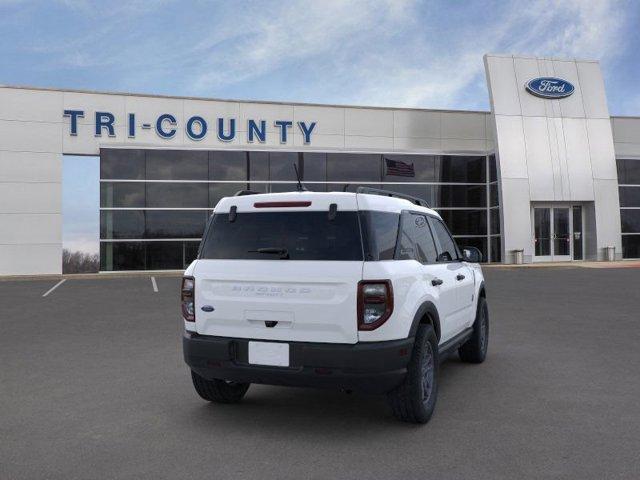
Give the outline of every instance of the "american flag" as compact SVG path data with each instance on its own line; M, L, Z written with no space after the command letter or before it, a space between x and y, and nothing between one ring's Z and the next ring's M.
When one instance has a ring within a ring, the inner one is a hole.
M413 163L409 164L402 161L393 160L385 157L386 169L386 174L390 176L415 177L414 167Z

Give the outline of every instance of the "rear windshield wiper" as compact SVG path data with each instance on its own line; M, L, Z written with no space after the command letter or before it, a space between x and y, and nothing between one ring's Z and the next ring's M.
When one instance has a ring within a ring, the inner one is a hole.
M259 248L255 250L249 250L248 252L252 253L271 254L275 254L280 255L280 259L289 259L290 257L287 248L271 247L265 247L263 248Z

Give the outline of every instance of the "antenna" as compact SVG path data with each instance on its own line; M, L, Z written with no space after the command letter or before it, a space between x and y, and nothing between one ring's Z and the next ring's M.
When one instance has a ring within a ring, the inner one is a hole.
M297 191L301 192L302 191L307 191L307 189L302 185L300 176L298 168L296 163L294 161L293 166L296 174L297 182Z

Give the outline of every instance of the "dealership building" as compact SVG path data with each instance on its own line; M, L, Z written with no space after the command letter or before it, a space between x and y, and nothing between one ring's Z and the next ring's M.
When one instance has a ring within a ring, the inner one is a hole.
M62 155L100 156L100 267L101 271L182 269L194 258L206 222L218 200L241 190L276 192L295 190L295 163L307 188L314 191L352 191L362 185L405 193L425 199L443 217L461 246L477 246L489 262L573 261L640 258L640 117L610 117L601 69L598 61L487 54L484 59L491 111L465 111L369 107L209 99L0 86L0 275L56 274L62 271Z

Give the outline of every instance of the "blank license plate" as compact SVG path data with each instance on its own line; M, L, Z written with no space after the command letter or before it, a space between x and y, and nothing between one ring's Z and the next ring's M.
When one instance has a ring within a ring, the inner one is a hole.
M287 343L261 342L249 341L248 346L248 360L250 364L276 366L285 367L289 367L289 344Z

